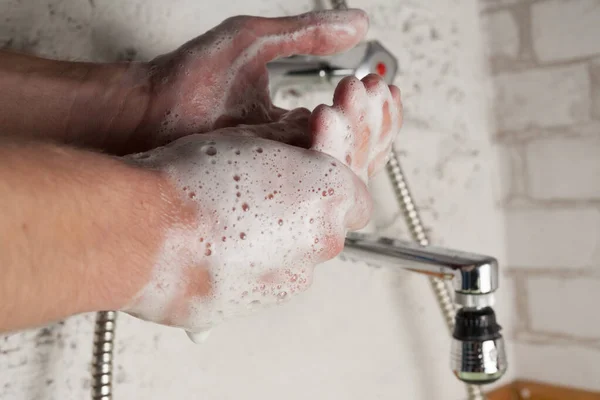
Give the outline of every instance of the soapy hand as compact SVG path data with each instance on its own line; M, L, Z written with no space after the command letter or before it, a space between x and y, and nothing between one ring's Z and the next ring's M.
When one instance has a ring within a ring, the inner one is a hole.
M173 52L159 57L149 63L147 67L150 71L150 102L144 118L132 136L128 148L129 152L148 150L189 134L210 132L216 129L244 124L261 124L279 120L286 111L273 106L269 94L266 64L271 60L296 54L328 55L350 49L364 37L368 27L368 19L365 13L359 10L313 12L294 17L270 18L239 16L228 19L213 29L185 44ZM304 144L287 132L280 132L279 140L287 143Z
M164 147L131 156L130 161L162 172L168 184L164 197L174 203L176 212L168 217L170 224L161 250L152 268L150 281L125 310L141 318L186 329L191 332L201 332L228 318L286 300L310 286L315 265L334 257L342 251L346 232L363 227L370 218L371 200L367 187L368 178L381 169L401 123L400 91L394 86L388 87L379 76L370 75L360 81L353 77L344 79L335 91L333 106L318 106L313 113L291 112L276 122L225 128L210 133L192 135L179 139ZM281 133L310 138L311 146L306 149L267 139Z

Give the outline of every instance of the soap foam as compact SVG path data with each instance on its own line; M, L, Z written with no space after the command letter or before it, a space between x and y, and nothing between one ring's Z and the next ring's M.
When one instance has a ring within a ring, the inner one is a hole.
M340 83L344 89L343 99L332 107L322 105L315 112L317 116L314 123L315 135L313 149L329 154L346 163L367 184L368 177L378 171L370 169L371 162L375 164L375 168L380 168L384 165L394 138L400 127L401 119L400 111L395 102L387 85L382 79L368 78L369 82L366 86L356 78L352 77ZM384 111L389 119L389 126L384 126Z
M242 17L235 17L228 20L218 27L208 32L203 36L184 45L180 51L183 55L182 62L177 64L174 77L170 71L174 66L168 62L164 68L155 64L152 74L164 76L161 85L170 89L173 105L166 113L160 125L159 135L167 142L174 139L183 132L211 131L221 117L243 118L250 113L262 113L266 116L270 111L271 104L269 100L267 77L262 68L251 64L268 49L289 47L289 43L296 43L303 38L309 43L317 31L327 26L328 42L338 38L339 44L332 47L342 50L349 37L362 37L367 30L367 20L365 15L355 10L346 11L308 13L294 18L300 21L310 19L305 26L277 34L261 35L259 23L256 29L247 28L249 19ZM255 35L259 36L243 49L234 49L238 35ZM180 75L187 76L196 74L202 70L202 85L195 84L191 87L182 87L182 83L190 84L190 79L180 79ZM244 74L252 73L252 82L248 82ZM313 43L315 49L320 43ZM220 65L212 65L214 60Z
M283 123L264 125L246 125L218 130L210 134L187 136L161 148L132 157L137 163L165 171L185 203L194 209L194 220L173 224L167 232L149 284L141 291L128 311L154 321L184 327L193 333L204 331L226 319L287 300L310 285L314 266L333 257L341 251L347 228L357 229L363 226L370 212L371 203L366 187L373 164L384 160L401 122L400 110L383 80L370 77L364 85L356 79L342 82L341 91L333 107L322 106L313 112L314 146L308 150L257 137L259 135L273 136ZM208 277L211 285L207 293L199 293L197 276ZM290 129L303 130L300 124Z
M137 158L138 162L152 164L167 160L163 168L188 203L193 204L197 213L197 223L173 225L167 233L165 242L158 256L151 281L137 298L130 311L155 321L182 326L191 331L201 331L235 315L246 314L253 308L262 307L288 300L293 294L305 290L311 282L313 266L333 256L331 238L343 239L345 235L345 218L356 202L356 182L348 169L330 157L311 151L284 145L273 141L252 137L237 137L211 134L187 136L161 149L151 157ZM182 270L187 266L194 268L207 268L212 284L210 295L191 297L180 320L172 321L172 305L190 283ZM332 243L340 248L341 243Z

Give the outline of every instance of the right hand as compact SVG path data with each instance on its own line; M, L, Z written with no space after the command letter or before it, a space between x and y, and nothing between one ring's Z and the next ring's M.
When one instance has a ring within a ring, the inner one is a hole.
M310 115L293 112L281 121L262 125L248 125L218 130L208 134L187 136L161 148L132 156L133 161L145 167L162 171L171 187L163 195L173 205L169 228L163 233L165 240L150 273L151 279L125 311L145 319L186 329L192 332L203 331L225 319L285 300L306 289L311 283L314 266L336 256L343 248L346 231L362 228L370 218L371 200L366 184L369 177L382 168L401 123L401 106L398 88L386 85L378 76L370 75L359 81L355 78L345 78L336 89L333 107L320 106ZM312 146L309 150L262 138L284 131L311 138Z

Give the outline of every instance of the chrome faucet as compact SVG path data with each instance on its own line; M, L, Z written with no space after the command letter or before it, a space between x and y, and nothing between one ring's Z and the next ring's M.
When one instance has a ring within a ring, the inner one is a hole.
M498 287L498 263L493 257L422 245L428 242L420 226L419 233L412 236L421 236L418 244L394 239L356 233L348 233L343 254L372 263L404 268L429 275L432 279L437 297L449 299L449 307L442 307L442 299L439 303L452 331L451 367L456 377L467 384L470 399L482 399L483 395L477 385L494 382L506 372L507 364L504 343L494 311L494 293ZM281 91L299 94L326 88L331 90L345 76L353 75L360 79L371 73L378 73L390 85L393 81L399 68L396 58L377 41L369 41L360 44L351 50L341 54L326 57L296 56L278 60L268 64L271 95ZM406 200L412 209L405 213L411 224L421 226L420 219L401 171L397 155L393 152L390 162L394 171L389 173L393 181L400 177L402 182L398 182L397 194L401 206ZM455 298L450 297L446 284L439 279L452 280Z
M371 73L379 73L390 85L396 75L397 71L397 59L377 41L366 41L346 52L330 56L319 57L313 56L294 56L274 61L268 64L270 90L272 94L282 91L300 94L307 91L322 89L331 89L342 79L347 76L353 75L360 79Z
M377 266L398 267L444 279L451 280L454 291L454 303L461 308L455 313L455 318L451 354L451 367L456 377L465 382L475 384L485 384L493 382L500 378L506 370L507 365L503 339L492 307L495 299L494 294L498 286L498 264L496 259L488 256L431 246L422 246L412 242L352 232L346 236L344 255L365 261L369 264Z

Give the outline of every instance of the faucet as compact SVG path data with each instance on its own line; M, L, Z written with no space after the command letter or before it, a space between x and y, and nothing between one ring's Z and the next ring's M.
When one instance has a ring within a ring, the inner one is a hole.
M315 56L294 56L281 59L272 62L267 65L269 73L269 87L272 95L280 91L294 94L298 94L308 91L333 88L340 80L349 75L355 75L359 80L370 73L375 72L384 77L387 82L392 82L397 72L397 59L377 41L368 41L359 44L349 51L335 55L319 57Z
M500 326L497 322L493 308L495 291L498 287L498 264L494 257L429 246L416 209L401 170L397 154L393 152L387 169L396 186L397 194L415 238L419 244L361 233L348 233L345 242L344 255L382 265L391 265L422 273L430 276L441 307L451 329L452 337L450 364L455 377L467 384L470 398L479 399L483 397L477 385L492 383L502 377L507 368L506 354ZM268 64L270 91L273 96L280 91L296 94L324 88L330 89L346 76L353 75L359 79L371 73L378 73L389 85L394 81L398 68L398 61L379 41L367 41L344 53L325 57L299 55L277 60ZM446 283L449 279L453 283L454 299L450 297Z
M461 308L456 312L454 327L452 334L451 367L455 376L463 382L480 385L494 382L503 375L507 367L504 343L493 308L495 291L498 287L498 262L493 257L439 247L418 245L412 242L360 233L350 232L346 236L344 255L353 258L367 261L368 264L379 266L398 267L444 279L451 280L454 291L454 303Z

